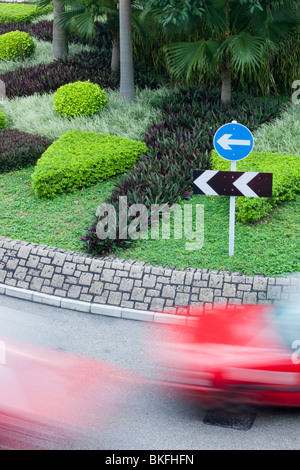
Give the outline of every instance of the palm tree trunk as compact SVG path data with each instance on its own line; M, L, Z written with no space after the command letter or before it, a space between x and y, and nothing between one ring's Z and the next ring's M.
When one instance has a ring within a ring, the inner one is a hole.
M135 100L134 74L133 69L132 37L131 30L131 0L120 0L119 4L120 30L120 97L131 100Z
M111 68L111 70L115 72L119 71L120 67L120 42L117 37L113 37L112 46Z
M54 58L57 59L62 57L68 54L68 41L67 36L63 27L58 24L58 17L64 10L63 3L59 0L53 0L53 10L54 14L53 29L52 52Z
M230 64L227 61L222 67L222 80L221 99L221 103L225 104L229 104L231 101L231 82L232 72Z

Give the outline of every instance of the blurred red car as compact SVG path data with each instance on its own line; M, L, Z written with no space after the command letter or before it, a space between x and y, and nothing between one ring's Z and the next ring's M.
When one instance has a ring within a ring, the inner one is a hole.
M71 446L78 441L87 429L99 429L117 408L117 406L125 396L128 383L126 375L122 369L88 357L84 357L59 350L54 350L31 344L26 344L10 338L0 338L0 450L41 450L62 448Z
M285 306L242 306L234 309L216 308L210 313L200 314L192 327L176 327L168 341L160 340L158 363L161 367L163 381L169 386L175 387L186 394L197 398L203 406L216 407L224 407L234 404L245 404L295 407L300 406L300 305L296 303Z

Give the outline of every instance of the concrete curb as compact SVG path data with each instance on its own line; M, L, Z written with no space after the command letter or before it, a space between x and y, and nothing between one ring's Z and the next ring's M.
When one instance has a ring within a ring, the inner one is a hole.
M7 286L4 284L0 284L0 295L4 295L56 307L74 310L84 313L101 315L111 317L142 321L146 321L156 323L162 323L178 325L186 325L193 321L193 317L186 315L176 315L165 313L155 312L125 308L109 305L97 304L89 302L79 301L37 292L21 288Z
M166 316L169 322L181 322L194 315L193 308L205 311L217 305L232 307L244 304L267 304L287 301L300 292L300 276L296 274L284 277L250 276L222 271L190 268L185 270L155 266L133 260L95 256L79 252L74 252L53 247L0 237L0 293L38 302L93 313L106 312L107 315L123 318L140 318L158 322L165 321Z

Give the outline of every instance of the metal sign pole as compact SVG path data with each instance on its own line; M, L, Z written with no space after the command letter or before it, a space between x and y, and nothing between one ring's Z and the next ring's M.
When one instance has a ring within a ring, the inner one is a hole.
M230 203L229 232L229 255L230 257L234 255L234 249L235 229L235 196L230 196ZM236 171L236 161L231 161L231 171Z

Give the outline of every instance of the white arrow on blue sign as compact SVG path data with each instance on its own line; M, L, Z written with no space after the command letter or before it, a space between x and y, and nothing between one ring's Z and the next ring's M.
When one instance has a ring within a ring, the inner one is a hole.
M251 152L253 148L254 144L254 139L252 134L250 130L245 126L239 123L233 122L225 125L219 128L214 137L214 145L215 149L220 156L226 160L235 161L241 160L248 156Z

